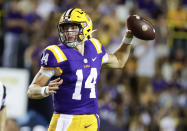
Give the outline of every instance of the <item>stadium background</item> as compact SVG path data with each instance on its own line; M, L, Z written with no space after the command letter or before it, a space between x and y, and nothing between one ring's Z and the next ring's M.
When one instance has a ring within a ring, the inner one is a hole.
M123 70L102 70L101 78L97 85L99 92L99 103L101 122L101 131L122 131L126 130L133 131L156 131L160 130L167 131L182 131L187 130L187 36L187 0L0 0L0 79L8 88L7 100L8 108L8 120L7 125L10 131L15 131L19 130L24 131L45 131L51 117L52 111L51 97L41 100L31 100L27 98L26 93L27 87L39 69L40 53L48 44L58 44L57 23L61 12L73 7L79 7L86 11L91 17L96 30L93 34L94 37L98 38L105 47L107 51L112 52L118 47L125 31L126 18L131 14L138 14L150 20L154 24L156 31L156 39L153 41L144 41L136 39L133 40L134 46L127 64ZM10 46L5 50L6 45Z

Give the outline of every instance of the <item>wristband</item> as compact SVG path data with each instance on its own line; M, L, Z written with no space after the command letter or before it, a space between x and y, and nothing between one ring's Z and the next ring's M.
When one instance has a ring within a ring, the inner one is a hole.
M122 40L122 43L127 44L133 44L131 42L133 38L134 37L130 37L128 38L124 36Z
M49 95L45 93L46 88L48 88L48 86L45 86L41 88L41 95L44 97L50 96Z

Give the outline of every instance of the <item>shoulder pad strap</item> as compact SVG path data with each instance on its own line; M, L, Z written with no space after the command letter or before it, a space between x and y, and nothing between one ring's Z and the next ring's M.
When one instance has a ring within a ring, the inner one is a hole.
M100 42L96 39L95 38L91 38L90 40L95 47L97 51L98 55L100 53L102 53L102 46Z
M67 60L67 58L61 49L56 45L50 45L52 46L48 46L46 49L51 51L54 55L57 61L57 63L59 63Z

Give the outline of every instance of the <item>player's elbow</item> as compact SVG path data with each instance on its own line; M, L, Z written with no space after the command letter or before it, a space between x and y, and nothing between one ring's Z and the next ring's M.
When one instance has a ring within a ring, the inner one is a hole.
M31 89L33 88L29 88L27 92L27 96L31 99L36 99L35 96L35 94L33 90Z
M118 60L118 65L117 65L119 69L123 69L125 65L125 63L127 62L123 61Z
M27 95L30 99L32 99L32 91L29 89L28 88Z
M108 64L108 67L118 69L123 69L125 64L126 63L121 62L118 60L119 61L114 62L116 63Z
M128 56L121 54L116 54L115 57L115 67L121 69L123 69L127 61L128 57Z
M119 70L120 69L123 69L125 67L123 66L125 65L122 64L118 65Z
M118 67L119 69L123 69L125 67L123 65L119 65Z

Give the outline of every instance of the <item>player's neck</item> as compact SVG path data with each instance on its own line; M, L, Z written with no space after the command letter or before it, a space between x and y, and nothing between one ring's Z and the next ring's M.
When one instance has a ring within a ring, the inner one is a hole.
M84 43L82 43L78 45L74 48L83 55L84 55Z

